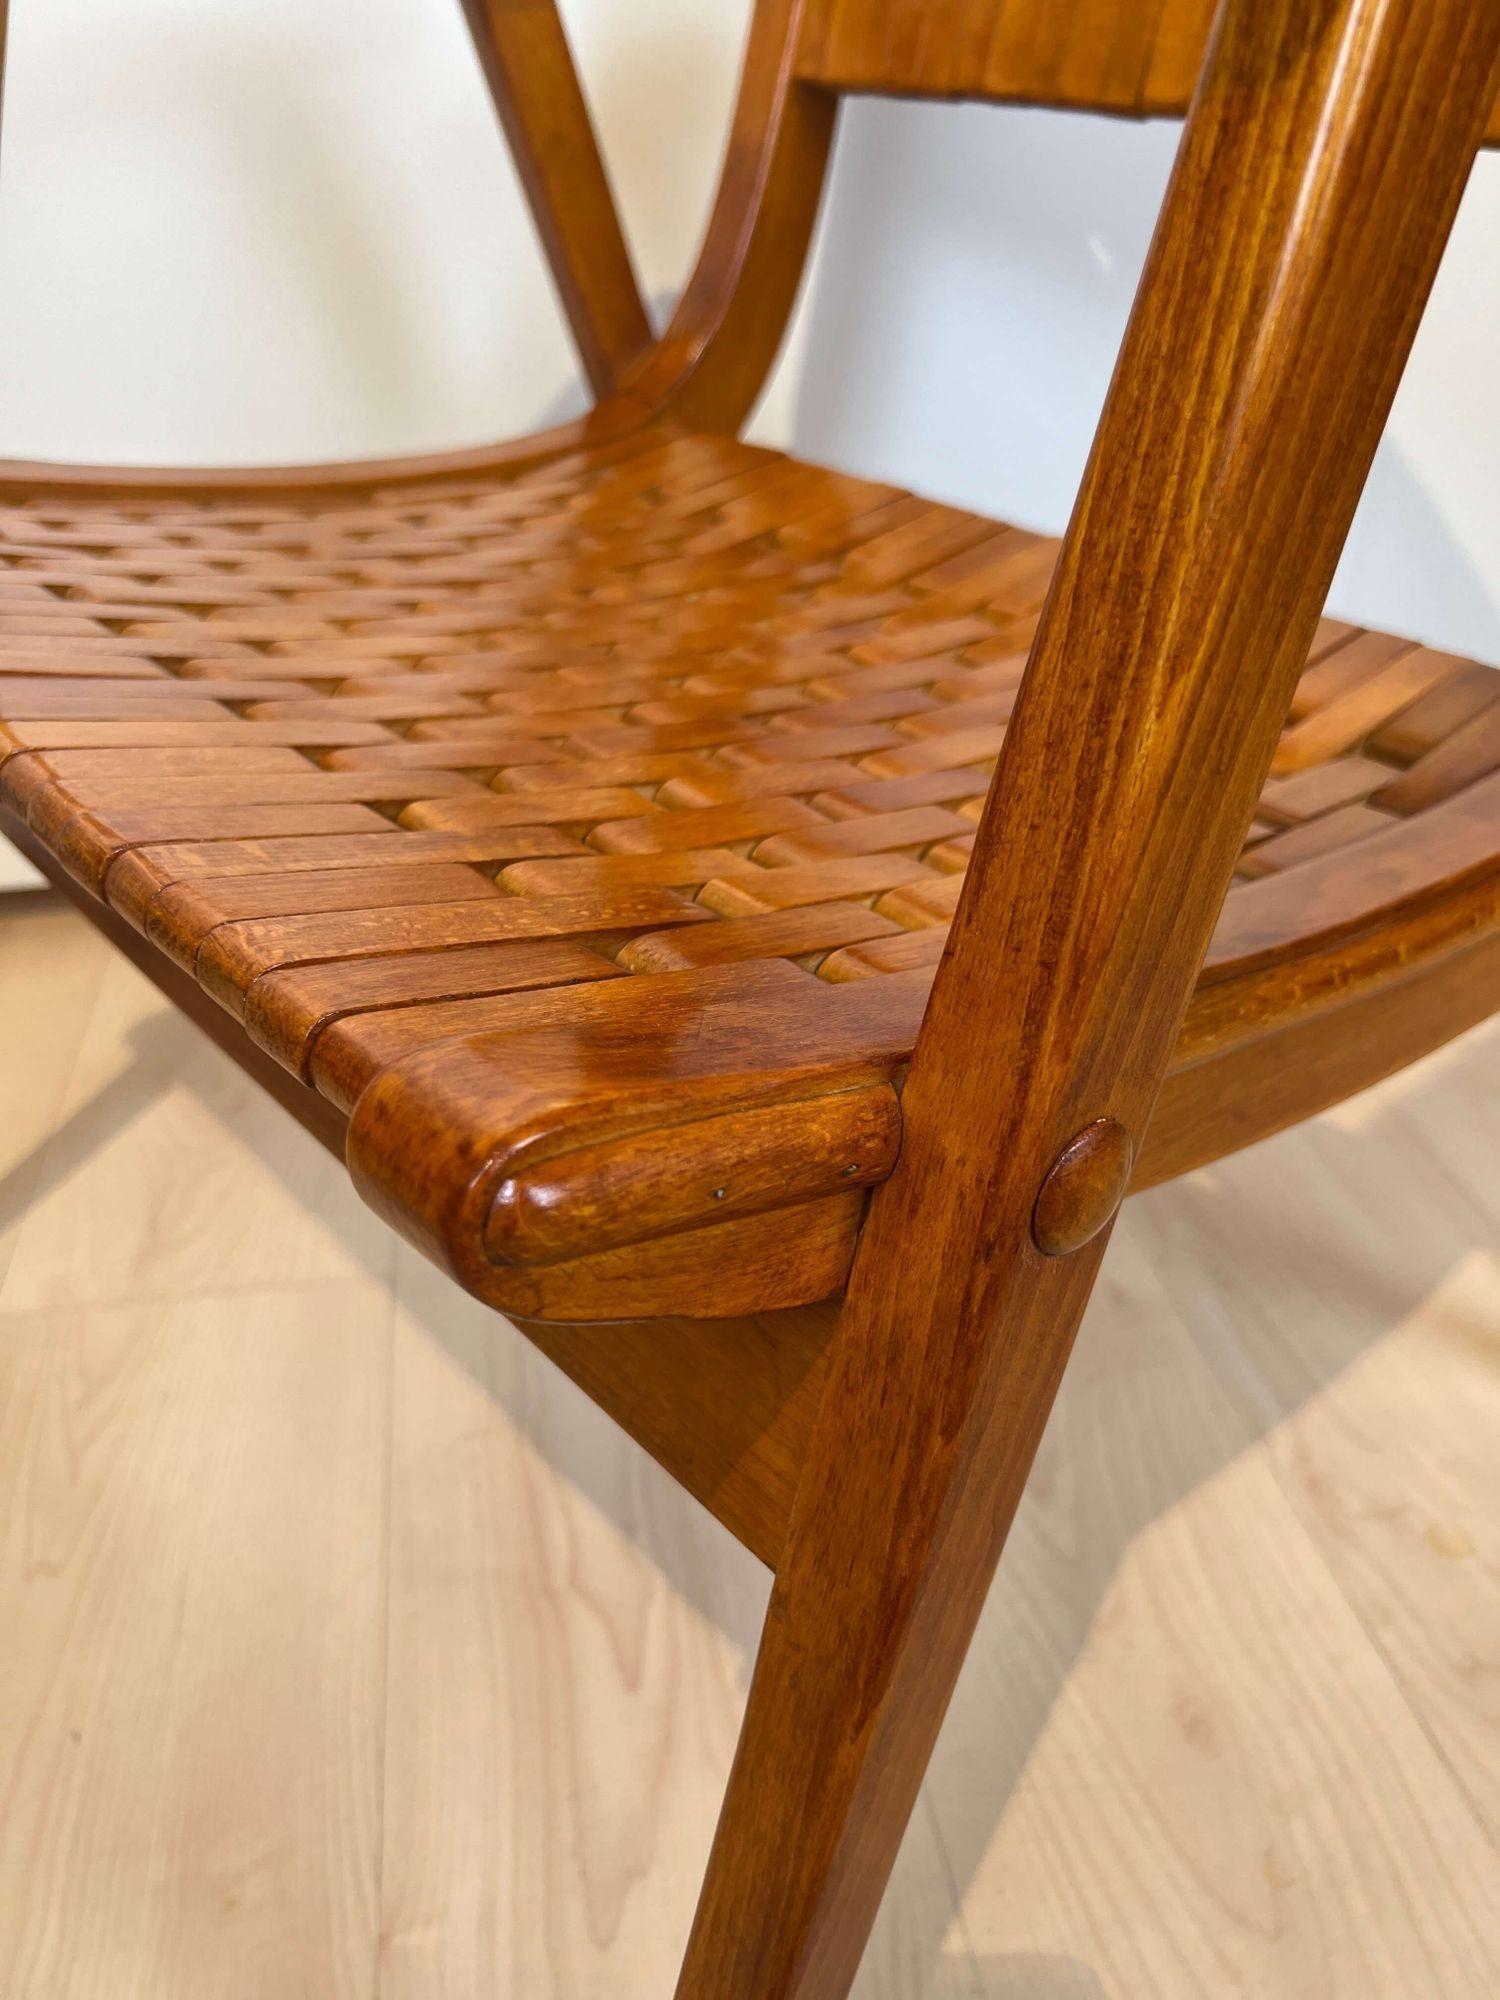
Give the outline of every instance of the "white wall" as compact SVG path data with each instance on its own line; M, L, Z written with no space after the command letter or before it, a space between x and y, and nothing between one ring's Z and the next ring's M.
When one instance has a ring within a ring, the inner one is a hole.
M0 451L92 459L225 461L331 457L470 442L575 412L584 402L571 351L455 0L13 0L0 207ZM632 9L593 0L573 12L584 63L603 80L604 123L649 288L671 293L692 256L712 182L737 57L734 32L706 32L702 0L653 0L649 31L631 26Z
M13 0L0 211L0 454L209 462L332 457L468 443L557 419L582 407L577 371L453 0ZM1176 128L981 108L860 102L849 106L806 301L754 434L1049 530L1064 525L1176 140ZM1338 611L1500 662L1500 155L1481 160L1333 596ZM563 0L648 290L663 308L685 275L702 228L729 109L748 0Z

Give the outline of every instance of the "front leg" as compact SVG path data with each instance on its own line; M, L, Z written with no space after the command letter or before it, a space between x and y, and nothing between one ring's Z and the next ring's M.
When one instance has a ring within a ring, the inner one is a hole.
M878 1269L887 1216L846 1309L760 1647L742 1733L681 1980L677 2000L842 2000L852 1983L1067 1360L1105 1238L1064 1259L1043 1255L1026 1232L1003 1283L979 1271L958 1306L936 1267L925 1284L888 1287ZM1093 1202L1112 1215L1129 1161L1123 1149ZM924 1290L927 1311L903 1309L902 1291Z

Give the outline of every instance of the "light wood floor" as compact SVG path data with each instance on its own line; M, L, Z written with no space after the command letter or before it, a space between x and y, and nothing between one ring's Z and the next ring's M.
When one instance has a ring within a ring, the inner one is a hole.
M39 2000L667 2000L723 1783L767 1582L757 1565L500 1322L465 1301L366 1213L330 1161L68 912L0 905L0 1995ZM1495 2000L1500 1967L1500 1031L1485 1030L1316 1125L1132 1204L1114 1245L858 1987L861 2000Z

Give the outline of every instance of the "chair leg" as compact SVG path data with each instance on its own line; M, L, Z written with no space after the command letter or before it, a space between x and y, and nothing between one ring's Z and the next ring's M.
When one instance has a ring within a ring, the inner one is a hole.
M767 1619L753 1688L677 1993L679 2000L843 2000L855 1976L931 1749L928 1732L899 1761L910 1773L898 1792L881 1787L867 1720L861 1658L870 1641L848 1634L846 1647L834 1645L836 1630L802 1627L795 1611L784 1608ZM774 1683L795 1675L801 1698L795 1723L774 1696ZM925 1670L935 1684L947 1663L932 1660Z
M677 2000L844 2000L854 1978L1062 1373L1092 1275L1091 1269L1049 1302L1035 1297L970 1343L954 1328L946 1367L901 1367L898 1328L889 1354L872 1353L869 1326L836 1341L828 1387L762 1637L740 1740L677 1993ZM871 1397L883 1369L888 1388Z

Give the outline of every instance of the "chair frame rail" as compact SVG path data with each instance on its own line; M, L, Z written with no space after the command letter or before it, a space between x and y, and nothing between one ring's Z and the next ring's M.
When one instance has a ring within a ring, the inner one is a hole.
M849 1988L1135 1161L1135 1166L1302 663L1478 146L1499 128L1500 0L1223 0L1171 184L902 1096L900 1157L872 1198L843 1306L701 1328L664 1363L660 1321L593 1339L587 1329L526 1328L776 1569L773 1600L677 2000L838 2000ZM843 88L873 88L1174 109L1138 79L1118 102L1057 59L1037 84L1011 81L991 46L952 79L907 1L886 69L868 67L856 30L863 0L759 0L724 171L699 263L667 330L654 342L554 0L463 0L585 368L601 400L579 423L509 446L396 462L214 473L0 465L0 484L163 491L229 486L304 492L525 464L663 416L712 431L739 428L778 350L806 263ZM1187 48L1207 9L1188 0L1161 13ZM711 1406L754 1377L740 1429ZM977 23L976 0L928 13Z

